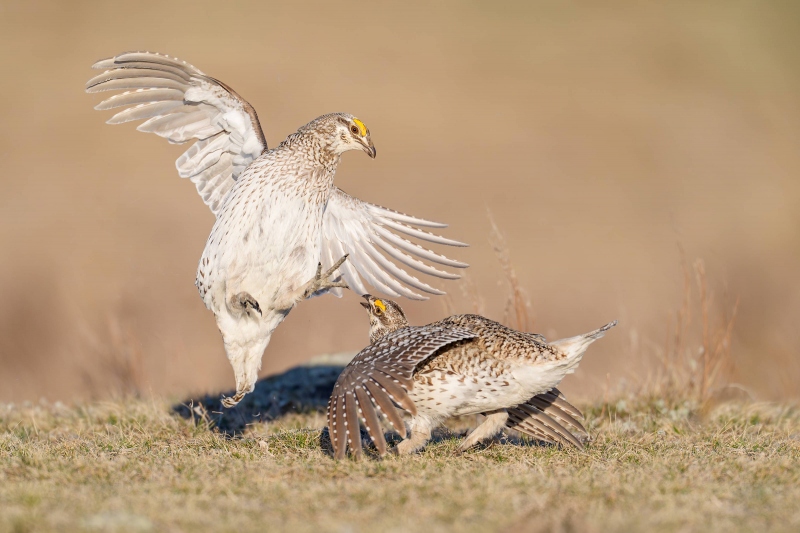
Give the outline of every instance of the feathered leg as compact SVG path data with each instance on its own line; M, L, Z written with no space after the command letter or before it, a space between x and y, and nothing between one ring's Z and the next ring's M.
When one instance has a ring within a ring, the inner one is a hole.
M226 407L232 407L241 401L244 395L254 391L258 378L258 372L261 368L261 357L269 344L270 334L253 339L242 341L234 336L222 334L225 345L225 351L231 364L236 381L236 394L230 397L222 399L222 405Z
M429 418L422 416L416 416L411 420L409 437L398 444L395 451L400 455L408 455L422 449L431 437L431 432L433 427L433 423Z
M490 438L497 434L505 425L508 418L507 410L503 409L484 413L486 419L476 428L468 436L459 447L459 452L463 452L474 446L483 440Z

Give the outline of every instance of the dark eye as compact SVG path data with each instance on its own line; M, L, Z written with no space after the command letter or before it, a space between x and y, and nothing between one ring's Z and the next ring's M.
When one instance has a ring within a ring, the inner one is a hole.
M376 316L380 316L384 313L383 312L379 307L375 307L374 309L374 313Z
M350 130L354 135L358 135L359 133L359 129L356 125L352 125L350 126Z

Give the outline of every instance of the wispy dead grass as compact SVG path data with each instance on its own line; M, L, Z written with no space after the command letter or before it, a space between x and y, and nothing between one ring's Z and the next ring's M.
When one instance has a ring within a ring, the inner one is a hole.
M504 311L504 323L511 328L523 331L531 331L534 325L531 315L531 305L530 298L521 285L512 261L510 251L505 238L490 212L488 216L490 227L489 242L498 260L508 286L508 297Z
M694 260L690 266L681 246L681 262L683 277L683 289L680 308L667 317L666 336L663 346L656 346L653 352L659 363L654 373L637 385L636 394L654 397L693 401L702 406L736 397L752 398L746 390L735 382L735 367L731 349L731 341L739 306L738 297L731 304L725 296L721 302L717 302L708 277L705 261L699 258Z

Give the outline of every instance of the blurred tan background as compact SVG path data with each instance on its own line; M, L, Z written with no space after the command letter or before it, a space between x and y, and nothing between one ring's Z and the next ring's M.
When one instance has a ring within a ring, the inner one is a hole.
M91 109L102 97L83 93L93 61L127 50L152 50L176 55L235 88L257 108L270 147L315 116L334 111L352 112L367 122L380 156L375 161L354 152L345 156L336 178L339 186L365 200L451 224L445 235L473 245L450 254L471 264L466 284L441 284L453 297L406 305L413 323L440 319L449 310L468 312L480 298L488 315L501 320L509 289L489 241L489 209L503 232L519 279L530 297L534 329L551 337L578 334L618 317L620 326L590 350L576 376L567 378L565 389L576 396L600 395L608 383L643 380L656 366L682 298L681 244L689 263L702 256L714 294L712 314L722 313L741 298L733 333L734 378L765 399L795 396L800 390L800 179L800 4L793 2L352 2L2 2L0 6L0 120L0 401L88 399L131 389L173 396L230 389L234 381L214 321L195 291L193 274L214 218L188 181L179 179L173 162L184 149L135 131L135 125L105 126L110 114ZM357 350L366 345L367 322L354 294L327 297L300 304L276 333L265 355L262 376L324 353Z

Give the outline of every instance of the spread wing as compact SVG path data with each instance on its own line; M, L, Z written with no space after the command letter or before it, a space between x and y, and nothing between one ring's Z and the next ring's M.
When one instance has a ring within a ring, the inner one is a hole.
M255 109L225 84L205 74L195 67L183 61L163 55L149 52L128 52L96 63L91 67L105 71L87 82L86 91L90 93L115 90L122 91L101 102L94 108L100 110L124 108L106 122L113 124L139 120L145 121L136 128L140 131L155 133L173 143L182 143L198 139L176 162L179 175L192 181L206 204L216 215L225 196L237 178L249 164L268 148Z
M336 459L344 459L348 446L354 456L360 456L362 448L360 436L359 417L363 422L369 435L381 455L386 452L386 443L377 413L381 412L405 439L405 425L393 404L398 405L412 414L416 414L416 408L407 394L413 384L413 373L417 366L443 347L458 341L475 338L475 334L467 329L430 325L418 327L409 326L389 334L362 350L345 368L337 380L328 405L328 421L329 433Z
M391 297L405 296L412 299L424 300L428 298L418 293L414 289L439 296L445 293L421 281L388 259L389 258L419 272L445 279L460 279L457 274L441 270L427 263L432 263L457 268L466 268L468 264L450 259L425 248L405 238L407 236L438 244L463 247L468 245L419 229L415 226L442 228L447 225L410 216L357 199L337 188L329 199L323 219L321 261L326 267L330 267L345 254L349 254L348 260L340 268L341 274L350 287L358 294L368 293L365 282Z
M580 420L584 418L580 411L569 403L558 389L554 388L548 392L535 396L526 402L513 408L508 409L509 417L505 426L545 442L564 445L572 445L580 449L584 449L580 437L589 435Z

